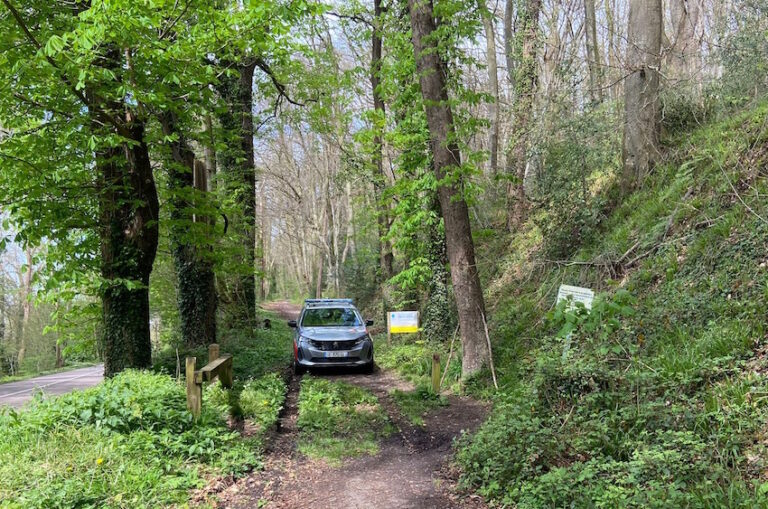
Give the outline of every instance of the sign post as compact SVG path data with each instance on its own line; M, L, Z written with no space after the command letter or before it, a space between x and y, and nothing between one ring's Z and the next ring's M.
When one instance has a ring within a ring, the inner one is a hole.
M388 312L388 334L417 333L419 332L419 311L401 311L399 312Z
M591 289L567 285L561 285L559 288L556 303L566 300L570 300L568 308L569 311L577 308L576 303L581 302L588 313L591 308L594 297L594 293ZM562 357L564 362L570 350L572 334L570 332L566 337Z

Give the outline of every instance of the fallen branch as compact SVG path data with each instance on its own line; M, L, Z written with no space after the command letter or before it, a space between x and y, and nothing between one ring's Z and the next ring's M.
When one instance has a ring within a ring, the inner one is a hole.
M496 377L494 364L493 359L492 348L486 319L484 314L481 309L480 309L488 348L489 354L490 367L495 388L497 390L499 389Z

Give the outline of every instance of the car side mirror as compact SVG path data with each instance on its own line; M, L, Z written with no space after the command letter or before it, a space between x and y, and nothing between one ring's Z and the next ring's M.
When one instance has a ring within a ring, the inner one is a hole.
M374 325L374 321L372 320L366 320L365 325L368 326L372 326Z
M297 321L295 320L291 320L287 322L287 325L292 328L297 328Z

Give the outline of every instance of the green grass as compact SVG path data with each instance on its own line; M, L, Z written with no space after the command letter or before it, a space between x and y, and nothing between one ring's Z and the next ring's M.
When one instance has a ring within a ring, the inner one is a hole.
M387 344L386 335L382 334L374 337L374 346L376 354L376 363L384 369L395 371L404 378L418 386L431 384L432 357L434 353L439 353L441 361L441 373L448 369L442 390L450 389L456 392L460 391L461 366L460 361L461 352L460 347L460 339L456 339L450 366L446 367L450 346L450 340L443 342L420 340L416 335L394 335L391 344Z
M448 405L447 398L432 393L430 389L425 386L420 386L412 391L407 391L394 390L391 395L399 410L411 423L417 426L425 426L424 417L430 412L438 408Z
M377 454L379 439L391 433L391 426L376 397L368 390L342 382L335 382L307 375L302 379L298 405L299 409L298 424L300 432L299 451L312 458L323 459L332 465L340 465L343 459L366 454Z
M463 483L502 505L521 508L566 507L768 507L768 486L763 475L768 467L768 448L763 444L768 422L768 360L755 354L765 342L768 311L768 269L765 265L768 248L768 183L765 172L768 137L768 103L667 141L668 156L638 191L623 201L601 222L599 234L571 251L570 261L616 260L637 243L631 257L648 253L626 272L614 278L602 265L551 265L538 258L543 241L532 223L503 246L509 253L480 252L485 259L503 258L491 284L492 334L501 391L495 392L486 378L481 377L467 389L494 402L492 415L475 436L462 439L457 452ZM589 319L549 312L561 283L587 286L604 293L602 303ZM562 329L568 319L574 322L571 347L565 356ZM732 183L752 212L733 194Z

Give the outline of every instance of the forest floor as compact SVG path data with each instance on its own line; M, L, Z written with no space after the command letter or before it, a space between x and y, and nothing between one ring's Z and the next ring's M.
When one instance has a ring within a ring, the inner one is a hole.
M371 375L338 372L318 373L312 375L331 381L341 381L367 389L375 395L393 427L393 433L383 438L375 455L365 455L343 461L340 466L334 466L323 460L309 458L299 452L298 405L301 377L290 378L285 406L276 430L270 438L267 447L264 470L254 472L223 490L219 495L219 508L269 507L274 508L369 508L373 507L441 509L446 508L484 508L484 503L479 496L460 493L456 485L457 474L450 465L453 440L463 432L475 430L487 416L488 407L470 398L447 396L447 405L432 410L424 416L424 426L414 425L400 412L391 395L392 390L410 391L414 387L387 371L377 370ZM298 312L297 306L287 302L276 302L267 307L287 319L295 318Z

